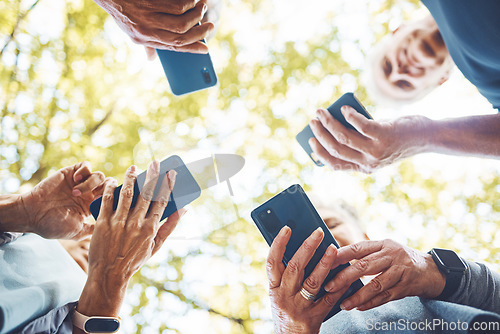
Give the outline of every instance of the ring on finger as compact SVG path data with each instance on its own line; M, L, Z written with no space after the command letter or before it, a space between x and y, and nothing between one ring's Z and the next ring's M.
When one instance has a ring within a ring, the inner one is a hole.
M300 294L307 300L311 301L315 301L314 300L316 296L308 291L303 287L302 288L300 291Z

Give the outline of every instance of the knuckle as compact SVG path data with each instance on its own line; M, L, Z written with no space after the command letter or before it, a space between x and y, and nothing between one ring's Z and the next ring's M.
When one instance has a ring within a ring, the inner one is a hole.
M314 290L319 288L320 287L320 283L317 278L311 275L305 280L304 284L309 288Z
M361 245L359 243L355 243L349 246L354 253L357 253L361 251L362 249Z
M114 197L113 194L109 193L107 193L103 195L102 200L104 202L113 202Z
M380 296L382 301L384 302L390 300L392 296L391 292L389 290L385 290L379 293Z
M323 298L324 302L328 305L332 307L336 304L337 301L334 295L332 294L326 294Z
M105 176L103 172L99 171L98 171L96 172L95 173L96 177L101 181L103 181L105 178Z
M354 265L354 266L357 270L361 272L365 272L368 268L369 264L367 263L369 262L364 259L359 259Z
M161 217L160 213L156 212L152 214L151 219L156 222L157 221L159 221ZM151 225L149 224L144 224L147 225Z
M341 144L346 146L350 146L351 142L351 141L347 135L341 132L337 132L336 135L337 141Z
M176 46L181 46L185 44L185 38L183 36L179 36L177 37L173 40L173 44Z
M369 283L370 287L373 291L381 293L383 291L383 287L378 277L374 277Z
M304 250L306 251L310 251L314 250L314 247L312 243L308 242L304 242L303 247Z
M299 266L297 262L295 261L290 261L287 266L287 270L291 273L295 273L294 274L299 272Z
M173 27L173 32L180 34L186 33L190 28L189 23L187 22L177 22Z
M133 192L134 194L133 188L130 186L125 186L127 187L123 187L121 193L124 198L129 199L133 197Z

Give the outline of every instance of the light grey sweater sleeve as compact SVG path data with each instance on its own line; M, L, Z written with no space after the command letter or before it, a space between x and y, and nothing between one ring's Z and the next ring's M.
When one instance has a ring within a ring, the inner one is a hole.
M458 289L455 293L445 300L451 302L471 306L480 309L493 312L500 314L500 274L493 271L483 264L475 262L464 260L468 265L468 267Z

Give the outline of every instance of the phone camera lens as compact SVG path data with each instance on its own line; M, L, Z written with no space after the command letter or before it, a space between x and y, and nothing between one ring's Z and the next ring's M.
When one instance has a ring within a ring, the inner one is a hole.
M212 80L210 74L207 69L208 68L204 68L202 71L202 75L205 82L206 84L211 83Z

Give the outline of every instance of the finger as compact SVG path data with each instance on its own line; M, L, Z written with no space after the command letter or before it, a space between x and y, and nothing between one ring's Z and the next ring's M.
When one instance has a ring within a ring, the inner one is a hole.
M317 114L320 121L323 126L336 140L340 144L351 148L358 152L366 150L366 146L369 145L368 139L362 135L352 130L347 128L343 125L330 114L327 110L323 109L318 109Z
M175 170L170 170L163 178L162 182L161 187L156 198L151 205L151 208L147 218L149 220L155 224L159 223L165 209L169 201L170 194L174 187L177 173Z
M376 137L374 133L374 128L379 124L375 121L365 117L359 113L353 108L349 106L345 105L345 106L341 107L341 111L344 117L357 131L363 135L372 139Z
M155 254L161 247L168 236L170 235L177 225L181 217L187 212L187 208L182 208L171 215L163 225L159 228L154 240L155 243L153 249L153 254Z
M363 164L365 158L363 154L359 151L357 151L347 146L340 144L335 138L323 125L320 121L315 119L310 122L310 126L316 138L319 142L326 150L331 156L339 158L345 161L350 162L357 164Z
M169 45L176 47L179 47L195 43L206 38L214 30L214 26L212 22L207 22L193 27L185 33L181 34L174 33L166 30L155 30L150 33L150 41L164 44ZM148 33L145 34L147 37Z
M303 243L288 263L283 275L281 286L291 295L295 295L300 290L304 273L304 269L312 257L324 237L324 231L319 226Z
M105 178L105 176L102 172L98 171L93 173L87 178L87 179L73 188L72 193L73 196L79 196L86 193L91 192L96 188L102 184Z
M87 178L91 175L91 166L89 162L88 161L84 161L84 162L77 163L75 166L75 172L73 175L73 181L77 184L81 182Z
M154 0L149 3L149 9L153 10L157 12L168 13L175 15L181 15L194 8L197 3L197 0L192 0L170 1Z
M110 217L113 213L113 211L114 191L117 185L117 181L115 179L107 177L104 182L104 187L101 205L99 216L98 219L102 216L108 218L106 217Z
M333 263L335 259L336 251L336 247L332 244L330 244L324 254L322 258L318 263L313 271L306 279L303 284L303 288L312 294L316 295L320 290L321 286L331 269ZM303 297L302 300L311 303L308 301Z
M366 303L376 296L379 296L378 300L386 302L392 300L388 290L392 288L401 281L403 270L396 266L392 266L386 271L372 279L371 281L342 303L342 307L346 310L350 310ZM384 296L386 298L380 298ZM408 287L406 287L407 291Z
M371 254L379 252L383 249L383 245L382 241L362 241L338 249L336 258L332 268L342 264L344 264L356 259L360 260L355 264L346 268L336 275L336 277L325 285L325 289L328 291L333 291L337 288L340 288L346 284L343 280L348 278L344 272L345 271L356 271L360 272L365 270L364 268L370 265L367 260L363 260L363 258ZM385 261L391 258L383 256L381 263L386 263ZM370 263L377 260L370 258L369 258Z
M407 296L405 292L406 287L394 286L396 287L391 288L376 296L371 300L368 301L364 304L357 307L358 310L363 311L377 307L386 303L390 301L401 299Z
M119 222L123 225L127 219L129 214L132 201L133 200L135 184L137 177L137 170L136 166L132 165L127 169L122 187L120 193L115 215L116 218L116 222Z
M154 48L146 46L145 45L145 49L148 60L152 61L153 60L154 60L156 56L156 52Z
M207 5L205 0L198 2L195 7L189 10L181 15L175 15L163 13L155 13L150 15L150 19L149 26L153 28L170 31L179 34L184 34L196 25L201 21L207 9Z
M203 41L198 41L192 44L181 46L175 46L163 43L148 41L141 43L148 47L163 50L168 50L180 52L185 52L203 54L208 54L208 47Z
M153 198L157 181L158 180L160 165L159 167L159 162L156 160L149 165L147 172L145 181L143 186L138 197L134 211L134 216L136 213L140 217L145 217L150 205L151 201Z
M333 307L340 299L347 290L349 288L348 286L337 292L329 293L325 294L325 295L314 303L312 310L315 314L316 313L324 314L324 316L320 317L323 319L330 311Z
M319 142L316 138L309 138L309 144L314 152L323 164L330 166L331 168L335 170L358 171L364 171L360 166L354 163L345 161L335 157L331 156L326 150Z
M291 230L288 226L284 226L280 231L273 241L270 248L266 263L266 270L269 282L270 290L280 286L283 273L285 269L283 262L283 257L286 250L287 245L291 236Z

